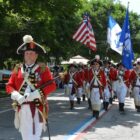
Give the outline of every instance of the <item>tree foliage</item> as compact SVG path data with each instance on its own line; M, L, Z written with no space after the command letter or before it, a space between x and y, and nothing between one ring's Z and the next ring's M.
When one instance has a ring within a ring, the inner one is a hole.
M111 50L108 51L106 41L107 27L108 15L109 13L115 18L118 23L122 26L125 16L126 8L119 3L115 4L114 5L113 0L66 0L49 0L45 1L33 0L1 0L0 3L0 49L0 59L1 61L0 66L2 67L5 61L9 62L9 58L17 62L18 59L22 60L22 57L18 56L16 52L17 47L23 43L22 38L25 34L31 34L36 42L40 43L44 46L48 53L44 56L40 58L43 61L49 61L49 57L52 56L56 57L56 60L59 61L59 58L62 57L66 60L72 56L79 54L88 58L94 57L95 53L89 53L89 49L83 45L73 40L72 36L77 29L82 20L82 15L85 11L89 12L97 43L97 52L103 59L107 55L114 59L119 59L120 56L118 54ZM138 48L140 39L139 30L140 26L139 15L131 12L130 15L130 24L132 40L133 44L134 52L140 53Z

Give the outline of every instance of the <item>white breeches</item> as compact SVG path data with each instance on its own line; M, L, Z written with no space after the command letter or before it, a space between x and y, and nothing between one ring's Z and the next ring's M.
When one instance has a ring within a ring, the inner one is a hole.
M83 94L86 95L86 84L87 83L83 82L83 88L82 86L83 92Z
M81 86L79 89L78 87L77 93L77 97L80 98L83 94L83 88Z
M112 89L114 92L114 94L116 94L117 88L117 82L119 81L113 81L112 84Z
M19 113L20 122L20 126L19 130L20 130L22 136L22 140L40 140L40 138L41 136L43 123L40 123L39 121L39 117L38 110L36 109L34 118L35 128L35 134L33 134L33 120L31 112L30 107L29 105L22 105L20 110Z
M122 82L120 84L119 80L116 85L116 91L119 102L120 103L124 103L125 102L125 98L127 94L127 89L128 89L126 85Z
M66 84L68 85L64 85L65 91L65 93L68 97L69 95L69 100L72 101L74 101L75 97L75 94L71 95L72 91L72 86L74 85L70 84Z
M100 97L99 88L92 88L90 98L92 106L92 109L95 110L100 111L101 106L101 102Z
M64 87L64 94L65 92L66 96L69 96L70 92L70 91L72 87L70 89L69 85L65 84Z
M134 87L133 92L135 105L138 106L140 106L140 88L138 87Z
M108 102L109 102L109 98L111 97L110 92L108 87L107 86L104 90L103 95L103 101Z
M88 82L85 86L85 93L87 98L89 99L90 97L90 84Z

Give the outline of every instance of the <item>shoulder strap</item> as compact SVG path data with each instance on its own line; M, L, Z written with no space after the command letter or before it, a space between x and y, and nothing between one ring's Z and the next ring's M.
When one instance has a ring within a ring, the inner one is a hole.
M99 85L99 86L103 86L102 85L98 77L97 76L100 72L100 70L99 70L97 75L95 72L95 70L94 72L92 68L93 75L94 75L90 83L90 87L95 79Z

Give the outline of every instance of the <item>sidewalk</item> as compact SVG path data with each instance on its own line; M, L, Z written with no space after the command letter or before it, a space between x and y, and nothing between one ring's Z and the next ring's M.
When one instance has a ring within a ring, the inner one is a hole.
M116 101L109 111L93 124L86 130L83 132L77 135L78 136L74 139L72 140L136 140L140 139L140 132L139 134L140 128L140 113L137 113L134 107L134 104L133 99L127 98L125 104L125 114L123 115L119 113L118 108L118 102Z

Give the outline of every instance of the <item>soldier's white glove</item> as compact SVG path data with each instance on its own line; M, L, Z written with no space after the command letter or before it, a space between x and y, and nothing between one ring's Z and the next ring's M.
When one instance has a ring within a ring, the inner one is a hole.
M38 90L33 91L35 92L25 93L24 96L26 97L27 101L33 101L34 99L41 98L41 96Z
M26 101L24 100L26 100L24 96L22 96L19 92L15 91L14 90L11 94L11 99L16 100L19 104L23 104L22 103Z

